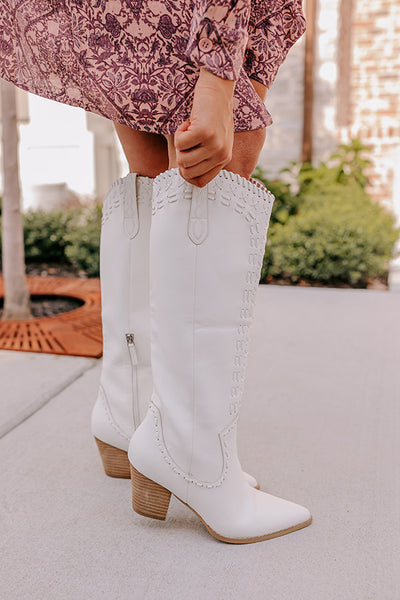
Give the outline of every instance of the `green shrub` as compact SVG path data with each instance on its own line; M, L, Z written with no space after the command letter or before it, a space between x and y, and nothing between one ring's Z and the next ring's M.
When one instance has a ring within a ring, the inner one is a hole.
M100 243L101 221L102 210L101 205L97 205L93 208L89 209L84 209L71 227L66 237L67 244L66 251L66 257L71 263L87 272L88 276L95 277L99 276L99 259Z
M354 286L365 286L368 279L386 275L388 262L393 256L394 246L399 234L393 217L385 213L384 209L370 199L365 190L368 181L364 172L370 162L363 156L367 148L355 139L351 144L340 146L327 163L322 163L317 167L307 164L284 171L296 174L297 193L290 202L293 209L286 220L271 219L262 272L261 282L269 276L290 278L294 282L301 280L331 284L345 283ZM283 202L279 196L278 210ZM274 184L279 188L279 181Z
M99 255L101 220L101 206L97 205L91 208L73 209L47 212L41 211L29 212L25 214L23 220L24 230L25 256L26 262L38 262L62 264L73 264L78 268L86 271L89 276L99 276ZM0 217L0 259L1 257L1 215Z
M343 144L339 145L338 150L331 155L327 162L321 162L317 168L309 163L303 163L298 171L297 178L299 190L299 196L303 197L309 194L318 195L322 197L334 194L348 186L355 190L356 186L364 191L369 181L364 171L371 165L371 161L364 156L371 150L368 146L364 146L359 140L354 140L349 144ZM290 169L284 169L284 172L290 172Z
M48 212L40 211L30 211L24 215L24 227L25 257L27 262L31 261L50 262L61 263L66 261L66 249L70 242L67 240L67 234L77 217L76 210L65 210Z
M261 282L270 274L273 262L273 257L271 247L270 238L276 225L279 224L284 225L290 217L298 213L302 200L299 195L292 192L291 187L288 183L279 179L269 179L262 168L257 167L253 175L253 178L260 180L275 197L275 199L272 210L269 228L268 238L263 261L263 267L261 277Z
M279 179L268 179L264 170L259 167L257 167L253 175L254 178L260 180L275 197L275 201L273 207L271 215L271 225L278 222L284 225L290 216L297 213L301 202L301 198L297 194L293 194L289 184Z
M266 253L263 270L263 276L285 274L295 282L301 279L329 284L344 283L354 286L364 286L369 278L379 277L385 274L388 262L393 255L393 247L399 234L394 225L394 219L391 215L385 214L380 206L373 203L359 188L358 193L339 195L333 198L307 203L299 214L291 218L285 226L276 225L270 236L270 247Z

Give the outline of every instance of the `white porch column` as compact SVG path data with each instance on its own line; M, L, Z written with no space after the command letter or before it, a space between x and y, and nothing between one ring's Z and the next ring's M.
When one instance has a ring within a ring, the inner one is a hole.
M110 120L91 113L86 113L87 130L93 133L94 165L94 180L95 182L94 191L96 199L103 199L109 188L116 179L121 176L121 168L117 138L113 124Z

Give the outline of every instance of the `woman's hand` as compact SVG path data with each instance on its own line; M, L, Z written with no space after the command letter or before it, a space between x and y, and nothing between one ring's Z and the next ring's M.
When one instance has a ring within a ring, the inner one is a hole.
M176 131L174 140L179 171L182 177L189 182L199 187L203 187L213 179L231 160L234 134L233 123L233 101L234 81L226 80L216 76L201 67L200 75L195 87L193 105L189 121L182 123Z

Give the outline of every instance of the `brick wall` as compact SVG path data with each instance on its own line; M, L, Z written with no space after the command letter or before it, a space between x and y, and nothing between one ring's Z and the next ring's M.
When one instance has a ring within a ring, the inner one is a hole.
M348 126L339 125L340 99L340 62L341 41L339 27L340 0L317 0L317 18L314 103L314 125L313 138L315 162L326 159L338 141L347 141L352 137L358 137L372 148L371 156L374 166L369 174L372 185L369 192L378 200L399 212L400 202L400 188L396 171L400 167L398 159L400 151L400 0L354 0L353 23L351 30L352 49L349 58L350 94L344 110L348 112ZM268 131L267 143L261 156L261 163L271 174L275 174L292 160L300 160L301 154L304 50L304 38L291 51L267 97L267 105L274 116L274 124ZM341 117L343 121L343 104L341 104Z
M353 52L351 76L351 125L341 132L344 138L352 136L360 137L364 142L372 147L374 167L370 173L372 185L371 192L375 198L389 205L393 204L393 182L397 151L400 146L400 2L396 0L355 0L353 28Z

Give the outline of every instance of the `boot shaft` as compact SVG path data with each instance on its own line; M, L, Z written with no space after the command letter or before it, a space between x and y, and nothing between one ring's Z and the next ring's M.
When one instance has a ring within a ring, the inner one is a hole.
M199 189L184 181L175 170L170 170L155 179L150 253L151 273L152 364L155 390L154 402L161 415L163 439L170 455L183 471L200 480L214 481L220 476L224 461L222 450L224 432L234 426L242 397L248 350L249 332L265 246L266 236L273 198L265 189L224 170L206 188Z
M144 415L151 395L152 381L150 362L149 281L149 245L153 180L131 173L113 184L104 200L100 252L100 271L102 302L103 348L103 361L99 394L93 413L93 433L100 439L127 451L130 437Z

